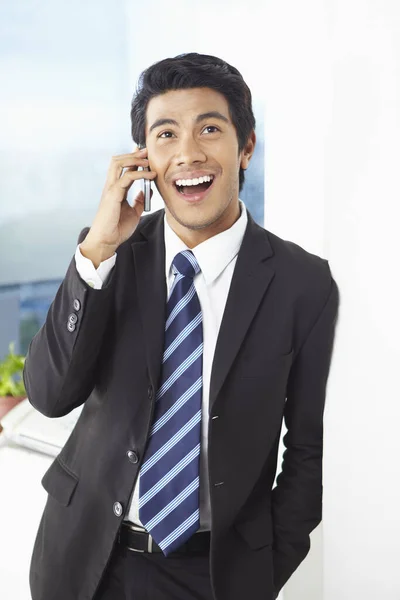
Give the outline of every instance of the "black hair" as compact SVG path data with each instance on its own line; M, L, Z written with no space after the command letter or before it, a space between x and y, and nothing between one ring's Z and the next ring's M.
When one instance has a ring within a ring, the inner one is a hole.
M152 97L162 94L170 90L187 89L199 87L206 87L216 90L225 96L229 106L230 117L236 129L238 141L238 154L243 149L252 131L255 127L255 118L253 113L251 92L239 71L223 60L214 56L192 53L185 53L172 58L168 58L155 63L141 73L131 107L131 132L133 141L140 146L145 145L145 136L146 114L148 103ZM244 170L240 167L239 174L239 191L241 191L244 183Z

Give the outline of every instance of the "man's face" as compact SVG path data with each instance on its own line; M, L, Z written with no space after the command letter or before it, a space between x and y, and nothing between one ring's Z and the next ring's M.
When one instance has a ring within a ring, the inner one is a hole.
M228 103L223 95L209 88L193 88L185 90L173 90L152 98L149 102L146 114L146 143L151 170L157 171L156 186L165 203L167 219L176 232L196 238L195 231L204 239L231 226L238 217L239 167L247 168L255 143L255 133L251 136L252 140L239 154L237 134L230 117ZM192 181L205 176L207 181L200 182ZM185 181L184 185L176 186L176 181ZM209 176L212 180L211 184L207 180Z

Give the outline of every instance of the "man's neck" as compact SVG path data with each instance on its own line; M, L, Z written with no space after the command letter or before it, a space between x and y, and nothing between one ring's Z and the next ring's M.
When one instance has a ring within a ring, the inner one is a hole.
M165 205L166 220L168 224L174 232L183 242L187 247L191 249L210 238L230 228L241 217L241 203L238 201L236 209L228 218L220 221L218 220L210 225L200 229L192 229L178 222L172 215Z

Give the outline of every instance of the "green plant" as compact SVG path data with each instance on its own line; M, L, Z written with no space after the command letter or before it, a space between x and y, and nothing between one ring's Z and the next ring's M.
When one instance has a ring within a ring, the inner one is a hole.
M9 348L9 353L0 363L0 396L11 396L15 397L22 396L26 396L26 392L22 375L25 358L23 355L18 355L14 353L14 343L10 343Z

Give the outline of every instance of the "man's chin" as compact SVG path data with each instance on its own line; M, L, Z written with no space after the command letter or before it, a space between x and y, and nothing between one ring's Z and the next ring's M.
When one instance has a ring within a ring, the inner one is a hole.
M210 216L204 215L199 214L195 217L192 210L192 214L190 214L190 210L186 210L179 208L178 210L174 208L168 208L166 204L167 219L168 216L178 223L181 226L187 229L195 231L205 229L211 225L218 220L218 215Z

